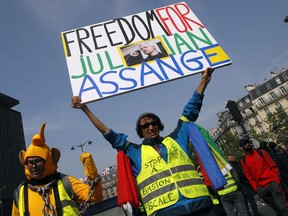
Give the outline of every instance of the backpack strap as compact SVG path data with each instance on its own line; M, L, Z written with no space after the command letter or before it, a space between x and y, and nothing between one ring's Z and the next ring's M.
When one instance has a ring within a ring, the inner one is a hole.
M60 199L59 193L58 186L57 184L54 184L53 187L54 196L56 207L57 216L62 216L62 209Z
M25 186L26 182L21 182L23 183L19 183L21 184L14 190L13 195L13 200L15 204L16 207L19 208L18 206L19 198L20 189L24 184Z
M29 209L28 205L29 207L28 198L28 185L26 184L24 184L24 198L25 202L23 203L25 203L24 216L29 216Z
M264 157L262 150L258 149L256 149L257 152L263 159Z
M71 199L74 200L75 198L75 193L73 189L70 181L69 180L68 176L64 174L60 173L61 180L64 186L64 188Z

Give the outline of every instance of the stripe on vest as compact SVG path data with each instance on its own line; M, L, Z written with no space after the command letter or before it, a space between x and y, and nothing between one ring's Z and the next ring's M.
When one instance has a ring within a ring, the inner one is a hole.
M156 182L158 180L171 175L170 171L169 170L165 170L165 171L158 173L150 177L139 184L139 188L143 188L152 183Z
M163 187L152 192L148 193L148 195L142 198L143 203L147 203L148 201L153 199L154 198L161 196L161 195L166 193L172 190L175 190L176 186L175 188L175 184L170 184L168 185Z
M184 180L177 182L177 185L180 187L192 186L191 185L199 184L203 185L203 180L201 179L186 179L188 180Z
M171 169L172 173L182 172L183 171L189 171L194 170L196 171L195 167L192 165L179 165L181 166L172 167Z
M75 202L71 200L63 200L62 199L61 204L63 208L68 206L72 206L73 208L76 207L77 209L77 206Z

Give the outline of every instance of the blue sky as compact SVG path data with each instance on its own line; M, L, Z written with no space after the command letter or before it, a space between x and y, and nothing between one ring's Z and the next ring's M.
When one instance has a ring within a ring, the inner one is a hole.
M83 177L83 170L79 158L82 149L69 150L72 145L77 145L91 139L93 144L84 146L85 151L91 152L99 171L116 163L116 153L92 125L81 111L72 109L70 103L72 93L60 33L69 30L145 11L178 2L169 0L116 0L97 1L93 0L63 0L59 1L47 0L40 1L34 0L1 0L0 5L0 61L1 69L0 92L20 100L20 104L13 108L22 113L26 147L31 143L31 137L38 132L43 121L47 123L45 132L46 140L49 146L59 148L62 154L59 164L59 171L79 177ZM245 1L212 0L185 1L232 60L232 65L215 70L212 80L206 91L203 107L197 122L209 129L217 126L217 113L225 110L225 103L228 99L237 100L246 94L245 85L261 83L265 78L270 78L270 71L278 72L283 68L288 68L288 23L284 23L284 19L288 12L288 0L273 1L267 0ZM88 107L108 126L117 131L127 133L130 141L141 142L135 132L135 121L140 114L147 111L154 112L159 115L165 125L164 136L173 130L184 106L202 77L198 74L152 87L90 103Z

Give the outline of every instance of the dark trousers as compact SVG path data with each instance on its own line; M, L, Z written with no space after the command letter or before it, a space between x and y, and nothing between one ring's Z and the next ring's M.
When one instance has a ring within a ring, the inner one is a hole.
M239 216L249 216L248 209L246 208L244 194L239 190L223 195L220 196L221 202L225 211L227 215L228 216L232 216L235 214L234 209L235 208Z
M254 194L250 185L245 184L241 184L240 189L241 187L241 191L242 191L246 201L246 206L248 210L249 206L248 208L248 201L250 205L253 212L254 216L258 216L260 215L258 209L255 199ZM250 211L249 214L250 216Z
M285 193L281 185L274 181L264 187L257 187L257 192L262 199L275 211L276 211L278 215L287 216L288 216L288 205L286 200Z

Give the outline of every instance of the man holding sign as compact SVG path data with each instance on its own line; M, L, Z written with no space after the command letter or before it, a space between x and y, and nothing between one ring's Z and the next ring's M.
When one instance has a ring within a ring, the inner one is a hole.
M109 128L94 115L85 104L81 104L81 98L77 96L72 97L72 107L83 111L91 121L94 126L100 131L108 142L118 151L122 150L128 156L133 167L133 172L143 205L148 215L166 216L171 215L179 216L183 215L214 216L213 204L206 186L198 174L193 163L190 159L190 154L188 145L189 141L189 122L194 122L198 117L201 108L205 90L211 79L213 69L207 68L202 74L201 80L196 90L191 98L184 108L175 130L167 136L161 137L160 132L165 128L158 116L152 113L145 113L140 116L136 122L136 131L140 138L144 138L142 145L132 143L127 140L127 135L121 133L117 133Z

